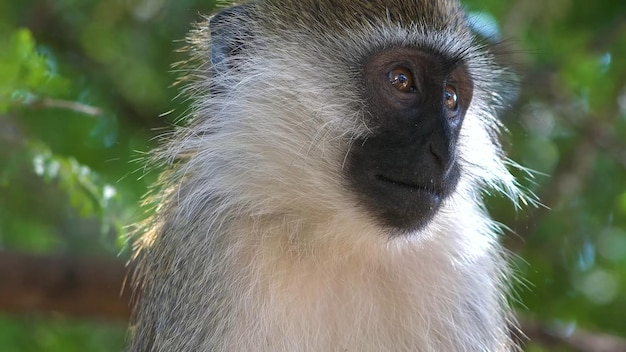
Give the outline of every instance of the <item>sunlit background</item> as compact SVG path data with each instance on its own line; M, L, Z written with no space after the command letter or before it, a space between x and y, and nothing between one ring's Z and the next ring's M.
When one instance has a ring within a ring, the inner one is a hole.
M143 217L138 205L156 173L147 173L139 159L156 144L155 137L171 129L173 122L185 115L187 101L177 96L175 62L185 59L182 41L191 24L212 11L215 1L177 0L1 0L0 5L0 352L51 351L123 351L128 313L125 298L118 298L129 254L126 238L132 223ZM626 320L626 0L466 0L476 32L492 43L497 60L513 68L510 79L519 81L520 90L511 93L510 108L502 119L510 132L502 137L511 158L529 169L514 171L522 185L540 198L543 206L529 206L517 211L503 198L489 196L489 211L507 227L503 241L513 254L512 260L519 277L513 298L525 333L534 340L524 348L528 351L626 351Z

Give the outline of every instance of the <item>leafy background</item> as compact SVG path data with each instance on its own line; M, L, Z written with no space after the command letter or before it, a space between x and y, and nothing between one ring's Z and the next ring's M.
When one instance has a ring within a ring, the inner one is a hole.
M185 113L186 103L171 86L178 76L170 65L186 57L177 51L191 25L214 7L213 0L4 0L0 2L0 258L14 253L56 258L107 258L121 267L128 257L127 226L142 217L137 204L156 176L145 171L139 159L156 144L154 137L172 128L172 122ZM527 351L600 351L603 342L623 343L618 337L626 337L626 2L619 0L590 1L586 0L466 0L479 31L506 42L498 47L499 58L518 73L521 89L503 121L510 131L503 139L511 157L534 172L518 172L521 184L539 196L545 206L517 211L497 196L489 200L489 209L498 220L510 227L504 242L515 254L514 263L520 277L517 305L527 332L535 341L526 345ZM4 296L12 272L20 271L21 262L0 259L0 351L121 351L126 334L126 320L106 313L75 314L18 304ZM21 287L21 297L28 297L28 290ZM619 351L624 346L605 349Z

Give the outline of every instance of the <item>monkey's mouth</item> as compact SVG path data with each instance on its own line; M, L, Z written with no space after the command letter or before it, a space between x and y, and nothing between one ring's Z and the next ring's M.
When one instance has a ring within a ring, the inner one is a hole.
M430 221L439 209L446 197L445 180L425 181L421 179L391 172L381 173L377 172L367 175L368 181L363 183L362 191L366 198L365 205L381 220L383 224L397 229L410 232L422 227Z
M434 185L427 186L414 182L396 179L382 174L376 174L374 177L376 181L385 185L400 188L410 192L414 192L425 193L433 197L433 201L439 203L444 196L443 189L440 189Z

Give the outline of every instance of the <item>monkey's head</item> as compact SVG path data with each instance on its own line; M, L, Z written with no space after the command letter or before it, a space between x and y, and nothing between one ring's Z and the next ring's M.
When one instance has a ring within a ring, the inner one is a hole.
M515 193L515 183L506 169L497 136L499 126L495 116L504 88L498 81L502 71L493 62L484 45L478 44L472 34L465 14L456 0L399 0L377 1L335 0L258 0L224 10L210 19L208 28L200 28L194 37L196 58L209 63L194 73L199 77L189 89L196 97L196 120L182 146L193 153L184 172L206 176L203 188L214 197L234 200L254 215L306 211L308 216L333 214L397 233L411 232L444 223L445 217L462 208L454 204L476 201L485 186Z

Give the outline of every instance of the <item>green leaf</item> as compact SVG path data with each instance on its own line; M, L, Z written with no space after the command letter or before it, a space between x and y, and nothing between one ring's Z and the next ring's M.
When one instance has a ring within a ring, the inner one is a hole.
M29 103L39 95L58 96L66 92L69 86L69 82L55 73L51 69L50 62L51 58L41 55L36 49L35 41L29 29L18 29L11 36L0 38L0 45L3 49L0 53L0 90L0 112L5 112L14 104L20 104Z

